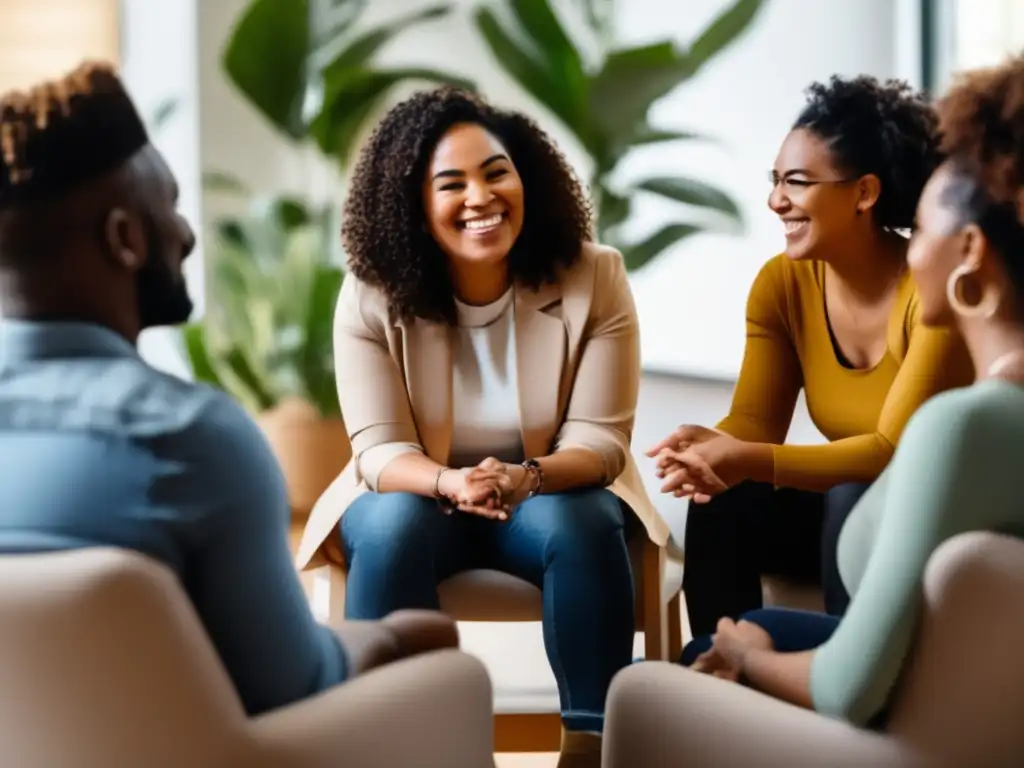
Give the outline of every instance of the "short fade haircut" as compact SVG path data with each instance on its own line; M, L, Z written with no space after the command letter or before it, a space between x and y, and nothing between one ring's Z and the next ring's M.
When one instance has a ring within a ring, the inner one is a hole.
M104 62L86 61L62 78L41 83L25 91L12 91L0 97L0 211L61 196L81 184L116 169L149 143L145 126L113 66Z

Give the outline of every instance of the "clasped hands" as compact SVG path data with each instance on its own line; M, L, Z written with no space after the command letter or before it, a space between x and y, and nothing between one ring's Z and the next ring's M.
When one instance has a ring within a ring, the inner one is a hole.
M736 622L728 618L722 618L718 623L711 648L698 656L690 668L694 671L737 682L743 674L748 653L753 650L774 651L774 643L768 632L758 625L744 620Z
M457 510L495 520L506 521L513 509L528 497L533 489L530 474L525 467L517 464L507 464L494 458L487 458L475 467L445 470L438 480L438 491Z
M677 497L690 497L695 503L705 503L715 495L750 477L752 445L721 432L696 425L684 425L647 451L647 456L657 459L657 476L664 481L661 489L662 493L671 493Z

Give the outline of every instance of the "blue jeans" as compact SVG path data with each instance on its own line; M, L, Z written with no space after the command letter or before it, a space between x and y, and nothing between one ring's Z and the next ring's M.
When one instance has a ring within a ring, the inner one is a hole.
M634 590L625 532L630 514L615 495L603 488L537 496L522 503L504 523L464 513L442 514L435 500L407 493L363 494L347 510L341 520L342 545L347 564L346 618L374 620L400 608L439 609L436 584L461 571L482 568L496 569L524 579L543 590L543 636L547 655L558 684L563 724L569 730L601 731L607 690L614 675L630 663L634 632Z
M798 652L812 650L824 644L831 636L839 624L840 618L829 614L781 608L767 608L750 611L742 615L740 619L759 625L771 636L776 650L780 652ZM683 649L679 663L685 666L690 666L700 654L711 648L713 635L703 635L694 638Z

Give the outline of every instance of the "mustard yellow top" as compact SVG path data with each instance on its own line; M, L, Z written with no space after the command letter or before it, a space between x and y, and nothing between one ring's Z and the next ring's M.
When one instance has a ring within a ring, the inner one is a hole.
M759 272L748 297L746 350L729 414L717 428L742 440L773 444L775 486L821 491L844 482L872 482L887 465L908 419L928 398L941 391L970 384L974 378L973 366L958 333L922 326L917 292L908 273L903 273L889 323L887 351L877 365L869 369L851 369L842 363L836 352L826 314L824 292L825 264L818 261L792 261L783 254L771 259ZM830 442L820 445L784 445L800 389L805 389L807 405L813 423Z

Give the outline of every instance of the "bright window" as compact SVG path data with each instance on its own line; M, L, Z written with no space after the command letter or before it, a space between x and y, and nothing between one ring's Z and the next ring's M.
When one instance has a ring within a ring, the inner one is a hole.
M116 61L120 60L119 24L119 4L117 0L0 0L0 92L26 87L41 80L57 77L76 66L84 57Z

